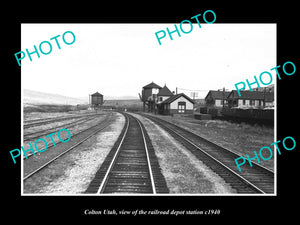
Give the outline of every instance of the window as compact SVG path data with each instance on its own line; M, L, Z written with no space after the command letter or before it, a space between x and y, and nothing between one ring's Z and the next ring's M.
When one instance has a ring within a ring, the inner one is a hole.
M163 97L159 97L159 101L163 101Z
M246 103L246 100L244 98L243 100L243 105L247 104Z
M228 103L227 100L221 100L221 105L226 105Z
M178 113L185 113L186 107L186 102L178 102Z

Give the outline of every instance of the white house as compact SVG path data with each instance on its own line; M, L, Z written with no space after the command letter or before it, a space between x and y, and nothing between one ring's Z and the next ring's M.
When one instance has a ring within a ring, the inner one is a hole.
M256 108L273 107L274 105L274 92L270 91L266 92L258 91L248 91L250 90L245 91L241 91L241 96L239 96L236 90L232 90L234 91L231 91L227 98L229 107L250 108Z
M160 109L159 112L159 113L166 114L187 114L192 113L195 111L193 110L195 102L183 93L179 93L181 94L177 94L170 97L158 104Z
M217 107L222 107L224 103L226 106L227 104L227 98L230 93L231 92L225 91L218 91L210 90L206 96L205 99L206 106Z

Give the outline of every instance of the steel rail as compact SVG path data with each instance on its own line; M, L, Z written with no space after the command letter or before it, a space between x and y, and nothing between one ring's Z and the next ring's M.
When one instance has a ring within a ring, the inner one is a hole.
M151 182L153 193L154 194L156 194L156 190L154 181L153 174L151 166L150 161L148 150L147 144L146 141L144 132L142 128L141 122L136 118L134 117L138 123L140 127L142 133L143 139L144 144L146 153L147 161L149 169L150 176Z
M266 193L255 185L250 182L240 175L238 174L230 168L220 161L206 152L198 146L188 139L177 132L173 129L169 128L171 130L183 139L192 145L203 153L210 158L216 162L224 168L228 170L232 174L240 179L254 190L260 193L266 194Z
M114 164L122 144L128 131L129 125L129 119L127 119L126 129L121 140L115 153L111 162L99 187L97 193L98 194L102 193L104 187L107 181L108 176Z
M69 148L58 155L43 165L39 167L30 173L23 177L23 181L27 179L41 170L46 167L53 162L59 158L63 155L70 151L76 147L81 144L88 139L97 133L103 130L111 124L110 121L105 121L104 123L104 127L102 127L98 129L86 137L82 140L78 142L74 145ZM88 128L91 129L95 127L95 126ZM83 131L87 131L89 129L87 129Z
M54 127L46 129L33 132L24 134L24 140L22 141L27 141L41 137L45 134L47 134L53 131L57 131L57 129L62 128L68 128L76 126L85 122L87 122L96 118L98 116L95 116L91 118L80 118L79 120L75 121ZM37 136L26 138L29 136L33 135L36 134L40 134Z
M75 133L71 136L74 137L81 134L82 133L93 128L100 125L97 124L91 127L86 128L88 129L81 130L76 133ZM25 155L27 156L26 158L23 153L23 161L24 160L25 160L31 157L32 156L36 154L30 153ZM81 125L81 123L88 122L90 120L92 120L96 118L92 118L80 123ZM48 148L50 148L54 146L51 142L47 147ZM57 142L59 143L55 143L55 145L61 144L61 142ZM101 122L105 123L105 120L108 118L106 118ZM108 117L112 116L111 115L110 113ZM80 124L75 124L77 125L74 126L78 125Z
M233 170L222 162L201 148L201 147L194 143L194 141L184 136L175 130L173 127L180 129L184 132L186 133L190 133L196 136L210 144L231 153L233 155L239 156L238 154L232 151L222 147L213 142L206 139L193 132L187 130L167 121L151 116L140 114L141 115L153 121L163 128L171 134L170 131L172 132L191 145L203 153L212 160L214 161L222 167L224 168L241 181L253 190L258 193L267 194L267 193L247 179ZM274 176L274 173L270 170L266 168L255 163L253 163L257 169L261 170L266 173L270 175ZM169 123L169 126L165 125Z

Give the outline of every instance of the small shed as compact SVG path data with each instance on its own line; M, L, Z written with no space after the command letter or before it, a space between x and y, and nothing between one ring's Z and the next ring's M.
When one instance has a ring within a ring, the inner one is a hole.
M162 110L160 113L168 115L169 114L192 114L194 111L194 106L195 102L190 98L183 93L179 93L181 94L178 94L171 96L162 102L160 103Z

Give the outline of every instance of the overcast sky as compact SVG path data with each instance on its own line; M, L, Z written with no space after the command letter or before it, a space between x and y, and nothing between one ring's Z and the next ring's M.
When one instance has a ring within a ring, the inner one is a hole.
M230 90L235 89L234 84L247 79L255 81L253 77L276 66L276 24L201 24L202 28L198 27L197 23L193 24L193 30L188 34L181 33L181 38L174 32L172 41L168 36L161 40L162 45L158 44L155 33L161 30L174 29L174 24L157 24L21 24L21 50L25 52L26 47L30 52L34 51L33 45L39 46L42 41L48 41L52 42L52 52L47 55L40 54L40 58L35 54L31 55L33 62L27 57L21 61L22 88L32 90L75 97L85 97L97 91L106 96L130 96L137 97L143 87L153 81L162 87L165 83L172 92L177 86L179 91L190 95L190 92L182 89L198 90L199 97L204 98L209 90L216 90L224 87ZM67 31L72 31L76 37L76 41L71 45L66 45L59 36L58 40L62 49L58 50L55 40L50 41L53 36L61 35ZM270 72L275 76L275 71ZM46 43L43 48L47 49Z

